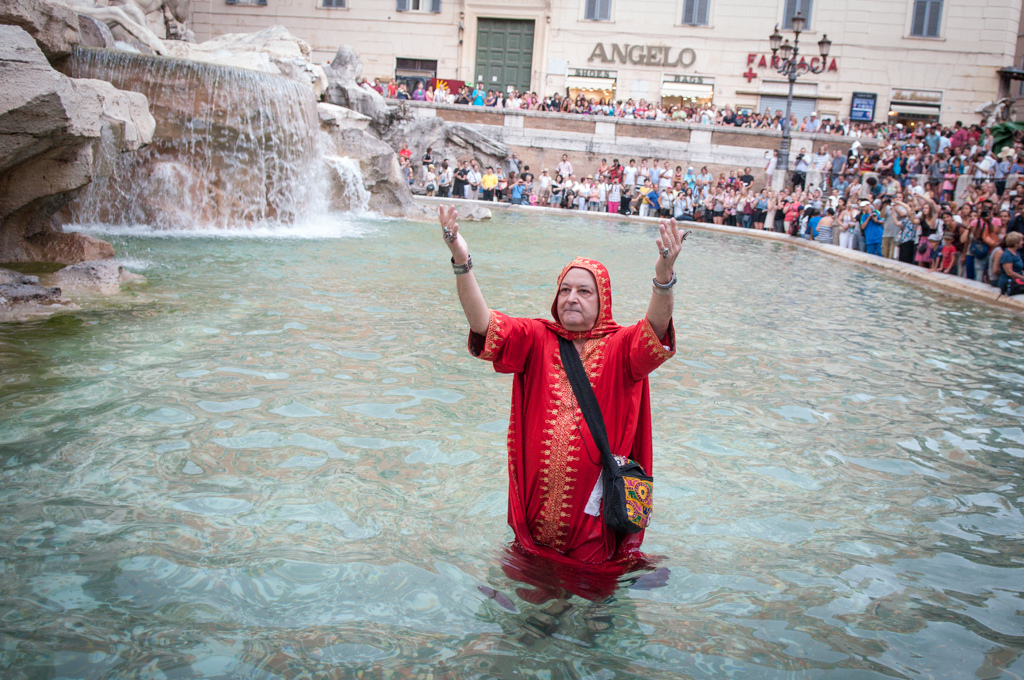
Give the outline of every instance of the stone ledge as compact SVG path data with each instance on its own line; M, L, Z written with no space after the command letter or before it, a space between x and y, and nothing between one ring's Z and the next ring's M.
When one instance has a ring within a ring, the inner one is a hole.
M672 130L703 131L708 133L733 134L752 138L746 146L754 146L753 138L770 138L767 148L774 148L781 137L781 131L748 128L720 125L707 125L685 121L660 121L581 114L576 114L520 109L507 109L455 104L440 104L431 102L408 100L384 99L392 109L403 106L413 109L432 110L436 116L444 117L444 112L471 112L474 117L488 116L499 118L507 116L543 119L570 122L606 122L624 128L617 131L616 135L639 136L636 132L631 135L623 129L629 127L647 128L657 130ZM821 143L839 144L848 147L858 140L863 148L875 148L880 146L880 140L866 137L858 138L839 135L819 133L793 132L792 137L795 145L801 142L816 146ZM558 129L557 125L545 126L546 129ZM504 121L492 123L496 126L504 126Z
M1002 296L995 287L957 276L931 272L920 267L829 244L823 244L778 233L696 222L683 222L689 228L704 231L726 233L772 241L810 249L835 258L874 268L922 287L957 296L965 297L997 307L1018 312L1024 312L1024 295L1015 297ZM567 216L576 211L568 211L563 209L515 205L491 202L485 205L492 210L519 211ZM641 223L657 224L660 218L647 218L598 212L586 212L588 218L631 221ZM482 201L417 196L416 201L431 204L482 204Z

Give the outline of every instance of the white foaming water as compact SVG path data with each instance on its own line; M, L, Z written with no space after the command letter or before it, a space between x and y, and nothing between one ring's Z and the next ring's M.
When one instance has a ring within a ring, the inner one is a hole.
M113 140L103 140L101 155L111 171L99 174L70 208L78 229L95 233L165 235L157 232L183 232L190 236L204 235L281 238L333 238L359 235L330 214L332 210L367 211L369 196L357 161L336 156L329 137L320 131L315 101L309 88L283 77L255 71L203 63L76 46L70 62L73 77L102 79L121 89L145 93L157 125L152 144L131 153L115 154Z
M352 158L333 155L324 155L324 161L333 174L331 180L338 188L339 195L335 200L344 208L357 213L365 213L368 209L370 197L370 193L365 187L359 163Z
M65 231L75 231L97 236L127 236L171 239L186 238L311 240L357 238L362 237L373 230L372 226L345 213L325 212L304 218L292 223L268 221L253 225L227 229L206 225L199 225L183 229L169 229L159 225L139 224L80 223L63 226Z
M154 262L138 258L128 257L113 258L113 262L128 269L133 272L144 271L154 266Z

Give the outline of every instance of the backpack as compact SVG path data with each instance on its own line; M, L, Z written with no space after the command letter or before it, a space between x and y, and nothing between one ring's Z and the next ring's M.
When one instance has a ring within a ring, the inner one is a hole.
M1009 296L1017 295L1023 293L1024 293L1024 279L1018 278L1012 278L1007 281L1002 290L1002 294Z

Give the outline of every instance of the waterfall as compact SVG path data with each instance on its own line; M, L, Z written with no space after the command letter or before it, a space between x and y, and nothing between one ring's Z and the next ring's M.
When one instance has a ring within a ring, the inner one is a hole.
M72 220L81 224L142 225L168 230L200 228L252 228L269 224L292 223L330 210L330 192L342 184L352 210L366 209L368 196L356 161L326 155L313 95L306 86L283 77L256 71L187 60L76 46L68 64L71 77L104 79L120 89L146 94L157 126L152 145L111 159L109 173L98 176L70 206Z
M341 209L359 213L367 211L371 194L365 187L359 163L351 158L327 154L324 159L331 172L332 194L332 206Z

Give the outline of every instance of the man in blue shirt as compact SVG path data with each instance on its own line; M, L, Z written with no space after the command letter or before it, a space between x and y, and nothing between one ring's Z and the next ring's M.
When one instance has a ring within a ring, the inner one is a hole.
M883 236L884 220L878 212L868 200L862 200L859 205L861 212L858 221L860 227L863 233L867 253L881 256L881 245Z
M648 214L653 217L657 217L660 209L660 198L658 188L653 185L651 189L646 195L647 200L650 202L650 206Z
M834 181L833 187L838 193L839 197L845 199L850 185L850 182L845 174L840 174L835 182Z
M525 190L525 182L520 176L511 189L510 200L510 204L523 204L523 197Z
M653 165L649 171L649 175L652 185L657 190L659 186L659 181L664 171L658 165L660 159L653 159ZM667 166L665 170L667 171Z

